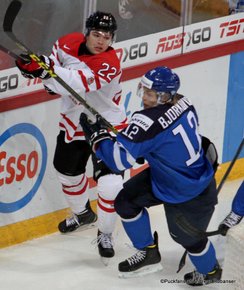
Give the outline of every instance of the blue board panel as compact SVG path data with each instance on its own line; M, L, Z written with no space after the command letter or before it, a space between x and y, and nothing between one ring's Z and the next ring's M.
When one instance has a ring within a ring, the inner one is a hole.
M239 52L230 56L229 82L228 84L227 103L225 125L224 140L222 162L226 162L231 161L236 152L236 151L242 140L244 133L244 52ZM244 148L238 157L243 159L244 155Z

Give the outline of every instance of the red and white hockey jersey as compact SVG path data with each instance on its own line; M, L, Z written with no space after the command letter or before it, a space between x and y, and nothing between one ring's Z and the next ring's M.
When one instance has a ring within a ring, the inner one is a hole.
M67 83L71 87L106 119L119 130L126 126L126 114L123 104L120 104L122 90L120 85L121 71L119 60L114 49L110 47L104 52L96 55L90 54L86 47L84 34L78 33L72 33L62 37L55 43L50 57L54 62L54 72ZM61 112L60 129L65 131L65 136L66 142L70 142L76 140L84 139L84 134L79 123L79 119L81 112L85 112L90 118L91 115L70 93L53 78L43 80L44 85L54 92L61 95Z

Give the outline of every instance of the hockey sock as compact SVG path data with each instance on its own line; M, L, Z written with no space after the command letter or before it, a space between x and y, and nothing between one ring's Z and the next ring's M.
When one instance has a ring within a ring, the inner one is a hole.
M191 261L194 265L199 273L206 274L212 271L217 263L215 250L211 242L209 241L208 241L205 248L202 252L198 253L192 253L188 252L189 257Z
M134 247L138 249L142 249L154 243L154 240L152 235L151 230L150 222L148 213L146 209L143 209L135 218L131 219L122 219L122 223L126 232L128 236L132 242Z
M244 216L244 181L243 181L236 194L233 200L232 205L232 211L236 214L242 216Z
M85 174L83 174L76 176L67 176L62 174L58 172L57 174L60 181L62 185L62 189L66 200L73 213L78 214L85 210L86 208L86 204L88 200L88 180Z
M118 215L115 211L114 206L114 201L116 197L119 192L123 187L123 181L122 176L113 174L107 174L109 175L102 176L98 179L97 186L98 195L97 206L98 222L98 226L99 230L103 233L109 234L114 231Z

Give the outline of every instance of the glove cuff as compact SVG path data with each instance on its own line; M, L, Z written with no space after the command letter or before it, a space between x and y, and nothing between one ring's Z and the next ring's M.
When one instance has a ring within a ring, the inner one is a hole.
M107 139L112 140L112 136L110 135L106 129L101 129L98 131L93 133L90 138L90 142L92 147L92 151L95 153L99 146L100 142Z
M40 58L48 67L52 69L54 65L54 62L48 57L44 55L41 55ZM45 79L45 80L50 78L51 77L50 75L45 69L41 68L43 71L39 77L39 78L44 79Z

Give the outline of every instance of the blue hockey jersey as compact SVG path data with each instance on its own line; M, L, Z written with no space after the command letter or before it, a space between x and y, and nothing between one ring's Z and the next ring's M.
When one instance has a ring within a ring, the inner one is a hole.
M201 137L198 132L198 119L196 111L190 101L185 97L182 96L175 105L169 104L160 105L147 109L142 110L134 113L127 128L122 131L117 137L117 142L108 139L101 142L96 153L97 157L103 160L113 171L118 172L126 169L132 167L138 157L142 157L148 162L151 172L151 179L153 192L157 198L165 202L172 203L180 203L191 199L198 195L207 187L214 175L212 166L208 161L203 151L201 141Z

